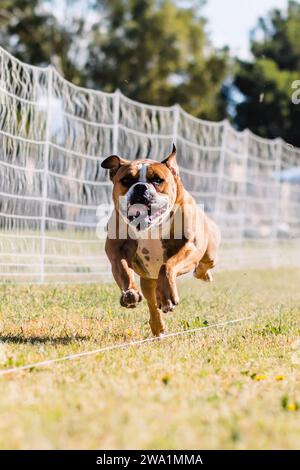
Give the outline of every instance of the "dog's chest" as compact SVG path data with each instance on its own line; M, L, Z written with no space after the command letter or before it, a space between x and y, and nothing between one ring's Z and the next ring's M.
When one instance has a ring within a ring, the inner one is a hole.
M147 278L157 279L160 268L164 261L164 250L160 239L139 239L134 264L138 267L138 271L142 271L143 275Z

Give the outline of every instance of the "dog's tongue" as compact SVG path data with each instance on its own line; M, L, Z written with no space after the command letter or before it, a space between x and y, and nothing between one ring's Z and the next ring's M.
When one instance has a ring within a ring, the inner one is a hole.
M147 206L139 204L133 204L135 205L131 205L128 209L128 216L131 217L139 217L140 215L147 214L148 212Z

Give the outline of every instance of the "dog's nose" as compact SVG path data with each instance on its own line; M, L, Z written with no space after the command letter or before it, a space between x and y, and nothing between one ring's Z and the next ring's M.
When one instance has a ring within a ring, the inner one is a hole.
M148 188L146 184L142 183L137 183L134 189L134 190L136 193L137 194L144 194L145 190L146 192Z
M146 184L142 183L137 183L134 188L131 199L131 202L134 203L149 204L153 199L153 195Z

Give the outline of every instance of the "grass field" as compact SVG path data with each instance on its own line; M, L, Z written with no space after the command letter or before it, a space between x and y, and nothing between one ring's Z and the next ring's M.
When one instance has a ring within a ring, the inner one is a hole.
M181 303L175 312L167 317L168 331L177 331L254 314L255 320L153 343L108 352L43 368L0 377L0 449L91 449L138 448L142 449L165 448L170 449L223 448L230 449L267 448L299 449L300 420L300 270L294 270L222 272L215 275L215 284L207 285L195 280L180 283ZM150 336L145 303L134 311L119 308L119 294L115 285L100 286L23 286L5 285L0 287L0 369Z

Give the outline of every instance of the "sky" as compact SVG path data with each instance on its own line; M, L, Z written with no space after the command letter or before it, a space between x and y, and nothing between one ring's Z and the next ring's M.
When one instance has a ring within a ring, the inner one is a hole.
M207 30L214 46L220 48L226 45L230 47L232 53L242 58L246 59L250 58L249 41L249 36L250 30L256 26L258 18L265 15L273 8L278 8L283 9L287 7L288 0L206 0L206 5L201 9L203 16L208 19ZM67 4L69 9L73 0L66 0L63 2L60 0L51 0L48 7L57 14L60 19L65 18L67 9L61 5ZM93 19L93 15L92 11L87 17L87 0L78 0L73 4L76 5L74 12L77 12L79 16L84 16L87 22ZM188 6L192 0L178 0L179 4ZM194 4L198 0L193 0Z
M287 8L288 0L207 0L207 4L203 8L203 14L208 20L207 30L209 31L213 44L217 47L229 46L232 52L242 58L246 59L250 57L249 44L249 31L256 25L257 21L260 16L265 16L268 11L273 8Z
M288 0L203 0L207 3L202 7L201 13L207 20L207 24L206 28L213 45L218 48L229 46L231 55L236 56L242 59L251 59L250 44L249 38L250 32L257 24L259 17L266 17L267 13L274 8L287 9L288 4ZM68 17L67 12L74 0L48 0L50 9L53 12L62 20L66 20ZM84 17L87 25L90 25L94 20L94 13L87 8L88 3L87 0L76 0L74 3L74 12L80 17ZM188 6L197 2L197 0L177 0L179 5ZM237 94L234 98L238 102L243 97Z

